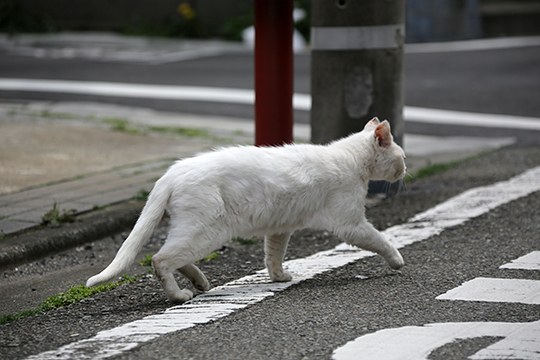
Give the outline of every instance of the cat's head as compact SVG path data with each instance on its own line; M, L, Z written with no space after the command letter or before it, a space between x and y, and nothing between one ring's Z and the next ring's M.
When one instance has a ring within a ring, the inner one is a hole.
M376 117L367 123L364 129L368 134L371 140L373 148L375 149L371 180L383 180L393 182L400 180L406 175L405 153L401 147L393 141L390 124L387 120L381 122Z

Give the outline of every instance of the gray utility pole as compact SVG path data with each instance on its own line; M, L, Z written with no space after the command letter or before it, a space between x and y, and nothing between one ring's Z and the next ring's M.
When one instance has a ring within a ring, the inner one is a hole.
M403 56L405 0L312 0L311 37L312 54L311 67L311 84L312 104L311 113L312 143L325 143L361 130L367 121L376 115L380 120L387 119L391 124L395 140L401 145L404 131L403 120L402 60Z

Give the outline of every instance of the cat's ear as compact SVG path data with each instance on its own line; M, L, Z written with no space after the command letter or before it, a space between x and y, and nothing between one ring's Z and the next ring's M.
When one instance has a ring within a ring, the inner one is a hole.
M365 126L364 129L372 129L376 127L376 126L380 124L380 122L378 118L377 117L373 117Z
M378 125L375 129L374 135L377 142L381 147L389 147L391 144L393 139L392 136L391 132L390 125L387 120L384 120L383 122Z

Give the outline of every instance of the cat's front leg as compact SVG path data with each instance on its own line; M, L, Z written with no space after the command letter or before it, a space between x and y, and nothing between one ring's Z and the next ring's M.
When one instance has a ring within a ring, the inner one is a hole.
M290 236L290 233L284 233L282 234L274 234L265 236L265 261L271 280L275 282L286 282L292 280L291 274L284 270L282 265Z
M394 245L389 242L385 237L368 222L366 221L357 226L353 227L345 226L336 230L337 235L343 238L348 244L356 246L363 249L377 253L385 259L391 268L398 269L404 266L404 261L401 255Z

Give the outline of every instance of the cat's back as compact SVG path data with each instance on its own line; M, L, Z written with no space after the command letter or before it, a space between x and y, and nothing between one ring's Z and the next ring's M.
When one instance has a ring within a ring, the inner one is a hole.
M302 145L289 145L277 147L236 146L223 148L178 161L169 169L168 173L178 179L192 178L200 181L211 178L220 177L224 180L228 178L243 176L248 177L271 176L275 177L282 173L289 174L293 171L297 171L304 166L312 167L311 162L321 160L320 145L300 144Z

